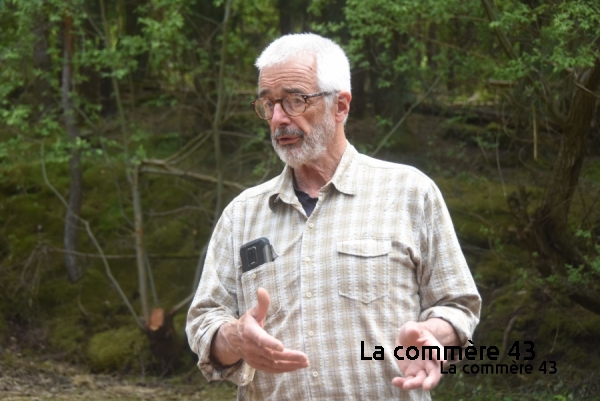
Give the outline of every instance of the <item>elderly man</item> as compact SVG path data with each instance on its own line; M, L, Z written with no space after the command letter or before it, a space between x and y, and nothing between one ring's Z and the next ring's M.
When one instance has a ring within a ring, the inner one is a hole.
M273 146L286 165L282 173L270 181L243 192L226 207L216 227L209 246L202 279L190 309L186 329L191 347L199 356L199 367L209 380L226 379L239 385L238 399L267 400L292 399L305 400L416 400L429 399L429 391L440 379L439 361L426 358L409 359L403 351L412 346L466 345L479 319L480 299L454 233L452 224L440 192L430 179L412 167L376 160L358 153L345 137L344 126L351 103L349 63L342 49L331 41L311 33L283 36L266 48L255 64L260 69L258 98L252 103L258 116L269 123ZM277 258L250 270L242 269L241 246L262 236L269 239Z

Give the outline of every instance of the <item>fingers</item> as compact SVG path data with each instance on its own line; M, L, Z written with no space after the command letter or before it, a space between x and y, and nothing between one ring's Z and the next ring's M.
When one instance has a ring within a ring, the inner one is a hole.
M251 366L259 370L274 374L290 372L307 367L306 365L290 362L286 362L276 361L273 363L264 363L257 366Z
M306 355L300 351L290 350L285 350L282 352L273 351L262 349L254 349L248 356L260 363L269 364L273 362L295 364L302 365L302 367L308 367L309 365L308 359Z
M285 349L283 352L271 351L269 356L271 359L279 361L294 362L302 364L306 364L308 367L308 359L307 355L300 351L292 350Z
M269 335L263 330L264 322L270 303L270 297L267 291L263 288L258 288L257 293L257 304L252 309L248 311L248 314L253 317L256 324L252 323L253 318L248 320L250 320L249 324L243 326L245 331L241 334L244 338L253 342L259 346L279 351L283 351L284 347L282 342Z
M270 305L270 297L267 291L263 288L258 288L257 293L257 299L258 303L249 313L256 319L258 323L262 326L264 325L264 320Z
M427 376L425 370L420 370L413 376L408 376L404 378L398 377L393 379L392 383L398 387L402 388L404 390L411 390L416 389L422 387L423 382Z
M309 366L308 358L305 354L299 351L287 350L280 352L256 348L247 354L245 360L250 366L263 371L271 373L281 373L293 371L298 369L305 368Z
M244 338L260 347L267 348L276 351L283 351L284 349L283 343L279 340L270 335L259 326L255 324L256 325L252 325L246 326L244 334L243 333Z
M289 350L285 350L284 352L271 352L258 355L256 362L261 370L267 371L273 373L282 373L308 367L309 365L308 358L302 352Z
M263 288L258 288L257 293L257 303L245 316L240 319L241 324L238 327L239 344L238 352L247 363L254 368L270 373L280 373L289 372L309 366L308 358L303 352L285 349L282 342L269 334L263 329L264 323L270 304L270 297L267 291Z
M422 386L424 390L428 391L435 387L439 382L441 378L441 373L440 369L436 366L437 367L428 372L428 374L426 378L423 382Z
M421 388L426 391L428 391L435 387L439 382L441 378L441 372L437 363L428 363L419 370L414 369L411 374L406 375L406 377L397 377L393 379L392 384L406 391Z

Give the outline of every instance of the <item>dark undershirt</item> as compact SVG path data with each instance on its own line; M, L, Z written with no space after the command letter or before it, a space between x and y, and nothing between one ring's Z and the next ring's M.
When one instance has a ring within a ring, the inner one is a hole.
M295 178L293 184L295 193L305 212L308 217L312 214L319 198L313 198L308 194L298 189L296 185Z

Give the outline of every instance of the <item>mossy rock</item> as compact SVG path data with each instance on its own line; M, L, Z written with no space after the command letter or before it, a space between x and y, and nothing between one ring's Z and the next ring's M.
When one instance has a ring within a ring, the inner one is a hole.
M150 345L148 339L137 327L128 326L99 333L93 336L88 347L88 355L92 369L95 371L121 371L139 368L141 363L146 364L150 361Z

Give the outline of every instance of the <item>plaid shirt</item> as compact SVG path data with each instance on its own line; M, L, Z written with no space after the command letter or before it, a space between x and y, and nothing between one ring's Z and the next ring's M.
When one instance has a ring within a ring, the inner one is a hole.
M393 354L395 341L401 326L406 322L438 317L450 322L465 345L479 320L481 300L456 238L451 220L439 190L431 180L414 168L377 160L358 153L349 143L333 177L320 191L317 206L308 218L294 193L291 167L287 166L281 175L263 184L245 191L232 201L223 212L211 239L201 281L189 312L186 330L192 350L199 355L199 367L208 380L227 379L239 385L238 399L261 400L384 400L428 400L430 394L421 390L403 391L390 384L393 378L401 375ZM269 334L282 341L286 348L304 352L309 357L310 367L293 372L275 375L255 370L241 360L236 366L220 370L209 359L211 341L220 325L237 319L256 304L256 291L261 286L269 292L271 300L264 327ZM239 249L245 243L263 236L270 239L278 258L246 273L242 272ZM376 345L384 348L384 360L361 360L361 341L364 341L365 356L372 356Z

